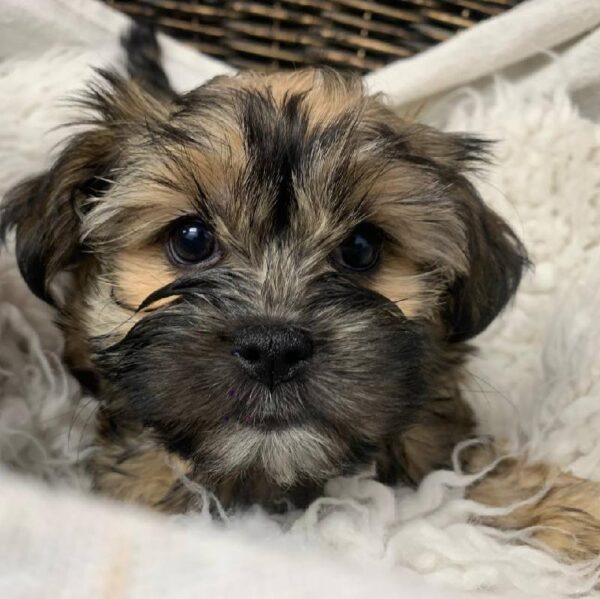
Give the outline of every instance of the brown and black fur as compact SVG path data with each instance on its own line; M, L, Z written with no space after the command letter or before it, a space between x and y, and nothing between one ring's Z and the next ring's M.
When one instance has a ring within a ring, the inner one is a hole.
M183 96L166 89L162 70L147 83L131 64L134 81L103 72L80 103L88 111L87 128L73 137L51 169L14 188L4 200L1 234L15 229L18 263L33 293L56 304L67 339L67 360L76 374L96 382L101 405L98 427L99 451L93 472L99 492L171 511L194 509L198 498L182 483L182 475L207 486L226 504L268 503L288 496L301 504L316 496L325 480L375 461L381 480L416 483L432 469L447 466L454 445L474 432L473 416L459 392L469 341L488 326L516 292L527 259L524 248L508 225L484 203L467 177L487 158L487 143L470 136L444 133L398 117L378 98L366 95L359 79L320 69L268 75L249 73L215 79ZM294 326L310 335L316 352L302 376L269 390L244 376L231 356L232 338L240 327L257 324ZM219 244L218 256L204 264L184 268L173 265L163 249L172 223L193 213L211 227ZM333 258L339 245L358 224L366 222L379 229L385 241L379 265L368 274L341 270ZM73 281L61 303L54 299L51 287L55 275L70 270ZM153 46L143 59L143 71L153 67Z

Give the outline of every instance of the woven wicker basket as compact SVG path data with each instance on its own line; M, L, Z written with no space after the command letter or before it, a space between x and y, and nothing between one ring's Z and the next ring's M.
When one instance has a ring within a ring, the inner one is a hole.
M447 39L455 33L489 17L499 14L524 0L283 0L270 2L263 0L106 0L109 4L131 16L151 22L167 33L192 45L203 52L221 59L236 67L266 70L324 64L366 72L380 67L396 59L410 56Z

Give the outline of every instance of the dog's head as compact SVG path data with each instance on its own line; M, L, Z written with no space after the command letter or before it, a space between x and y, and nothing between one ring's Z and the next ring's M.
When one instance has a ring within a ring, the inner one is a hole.
M86 130L75 135L49 171L18 186L6 197L1 227L16 230L17 257L24 278L37 295L51 302L50 282L59 271L72 270L75 284L59 308L79 334L103 383L125 399L120 409L154 431L164 444L219 477L257 469L281 485L334 475L399 433L428 395L435 373L433 355L484 330L516 291L525 259L522 247L507 224L484 204L465 176L485 155L485 144L471 137L447 134L400 119L378 99L366 96L358 79L313 70L279 75L243 75L219 78L185 95L163 102L144 94L138 86L108 73L84 100L92 114Z

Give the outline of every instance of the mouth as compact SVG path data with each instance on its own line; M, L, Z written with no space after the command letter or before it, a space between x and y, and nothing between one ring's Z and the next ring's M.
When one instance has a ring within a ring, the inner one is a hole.
M265 432L277 431L293 427L304 426L311 420L309 411L297 401L292 400L276 389L272 391L265 391L258 393L250 393L243 397L237 397L237 407L232 414L225 418L225 422L235 422L244 426Z
M236 419L237 422L243 425L265 432L277 431L297 426L304 425L305 421L298 418L293 418L283 415L266 415L264 416L247 416Z

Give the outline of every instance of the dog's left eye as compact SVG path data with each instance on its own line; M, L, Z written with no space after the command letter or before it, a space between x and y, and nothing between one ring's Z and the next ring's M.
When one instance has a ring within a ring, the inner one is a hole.
M179 265L190 265L205 261L212 257L215 253L216 249L216 244L213 232L199 219L186 219L175 224L171 230L168 241L167 248L170 259L175 263Z
M334 257L339 264L348 270L357 271L365 271L371 269L377 264L380 254L383 238L381 230L377 227L369 223L363 223L354 229L354 230L344 241L335 253Z

